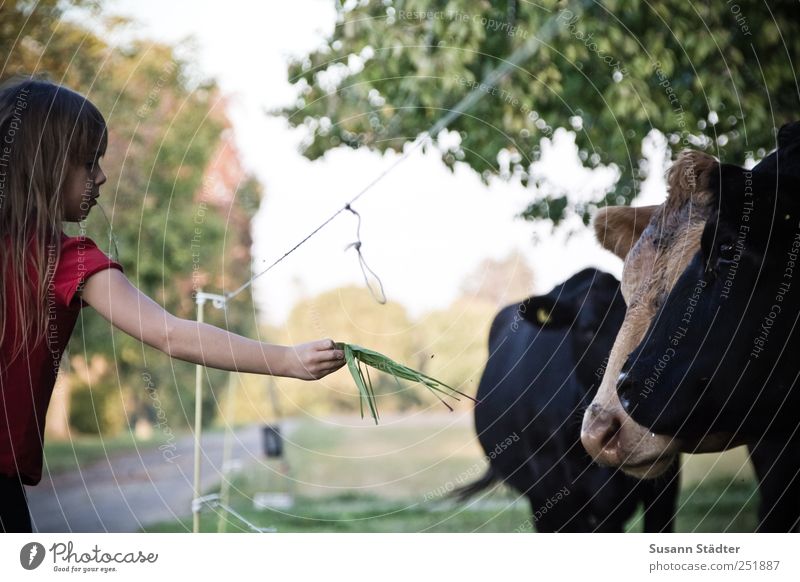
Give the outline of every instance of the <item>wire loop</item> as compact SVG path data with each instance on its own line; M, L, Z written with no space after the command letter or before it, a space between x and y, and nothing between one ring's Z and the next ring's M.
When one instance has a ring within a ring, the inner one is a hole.
M353 214L357 217L356 241L349 244L345 247L345 251L353 247L358 254L359 263L366 285L374 299L380 304L386 304L387 300L382 282L378 276L367 264L364 258L361 250L362 244L360 232L361 228L361 215L348 204L343 208ZM370 279L370 275L374 278L377 283L378 295Z

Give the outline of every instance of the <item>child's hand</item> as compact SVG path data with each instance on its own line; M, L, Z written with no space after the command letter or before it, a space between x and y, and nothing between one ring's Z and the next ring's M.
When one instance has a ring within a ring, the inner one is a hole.
M343 351L335 348L335 343L330 339L324 339L288 347L288 375L303 380L317 380L342 367L345 363Z

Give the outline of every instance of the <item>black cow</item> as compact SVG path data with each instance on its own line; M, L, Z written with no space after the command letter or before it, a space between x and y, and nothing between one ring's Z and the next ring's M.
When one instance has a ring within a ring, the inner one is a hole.
M704 447L708 450L747 441L761 488L760 531L799 531L800 525L800 364L796 359L800 341L800 122L784 126L778 134L778 149L750 171L732 165L714 165L708 178L714 206L702 233L700 248L674 285L652 321L643 341L627 357L616 389L623 409L635 422L661 434L676 436L690 443L708 439L720 444Z
M520 304L505 307L495 318L489 336L489 357L478 391L478 403L475 408L475 424L479 440L491 464L483 478L457 492L463 499L503 480L529 499L537 531L621 531L640 501L644 508L644 530L649 532L672 531L678 488L678 463L657 479L640 481L615 469L595 465L580 444L580 417L604 373L605 361L626 310L619 293L619 283L613 276L594 269L585 269L543 296L529 298ZM749 445L750 458L759 482L760 499L758 531L797 531L800 520L800 451L782 442L762 439Z
M702 233L701 246L666 298L642 342L628 357L617 390L623 408L637 422L659 433L698 439L713 433L729 434L742 441L766 437L800 442L800 390L797 386L800 366L796 359L800 345L799 319L800 311L800 122L781 128L778 150L751 171L731 165L715 165L709 179L715 207ZM669 365L657 365L669 349ZM692 307L691 317L686 317L688 305Z
M489 340L489 357L477 394L479 402L475 407L475 425L479 440L490 461L490 468L483 478L458 492L465 499L499 480L503 480L529 499L537 531L620 531L642 501L644 508L644 527L647 532L672 531L678 484L678 463L665 475L657 480L639 481L617 470L595 465L580 444L580 418L603 374L604 363L625 312L618 281L611 275L594 269L586 269L554 288L551 292L502 309L492 323Z

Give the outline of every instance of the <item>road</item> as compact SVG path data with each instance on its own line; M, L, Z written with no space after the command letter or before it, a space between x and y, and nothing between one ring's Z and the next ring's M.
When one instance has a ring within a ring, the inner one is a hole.
M35 532L136 532L147 524L190 516L191 510L194 451L192 434L175 439L175 450L163 451L156 449L119 454L76 470L52 475L45 474L38 486L26 488ZM223 452L223 432L205 434L202 440L203 457L201 473L202 493L222 482L220 476ZM263 460L260 426L254 425L237 430L233 442L231 458L245 465Z

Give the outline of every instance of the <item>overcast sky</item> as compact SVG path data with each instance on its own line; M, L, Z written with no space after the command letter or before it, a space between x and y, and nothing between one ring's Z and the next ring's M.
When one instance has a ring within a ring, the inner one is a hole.
M198 66L205 74L215 77L224 91L231 96L230 114L245 164L265 185L266 199L253 225L255 271L274 261L393 163L397 156L341 149L329 152L324 159L310 163L297 152L302 132L289 129L285 121L265 115L264 110L292 103L296 94L286 78L286 58L314 49L333 28L335 16L332 0L298 0L263 3L229 0L223 3L206 1L117 0L108 4L110 11L134 17L139 23L137 35L174 42L192 35L197 47ZM536 292L543 292L588 264L620 274L621 262L598 247L588 230L565 241L563 235L552 237L546 227L536 227L515 217L533 197L533 192L520 186L496 182L487 188L468 167L458 168L454 174L445 168L436 153L425 155L417 152L400 164L353 206L363 215L362 235L364 256L383 281L387 297L405 305L413 316L446 306L454 299L465 276L487 257L501 258L518 248L536 274ZM283 323L296 299L346 284L364 284L355 253L343 250L355 237L355 218L344 214L255 284L256 296L267 322ZM564 132L558 145L543 153L543 164L577 193L589 191L610 177L580 168L570 135ZM663 199L663 180L649 180L639 204ZM534 232L539 231L540 242L533 244Z

